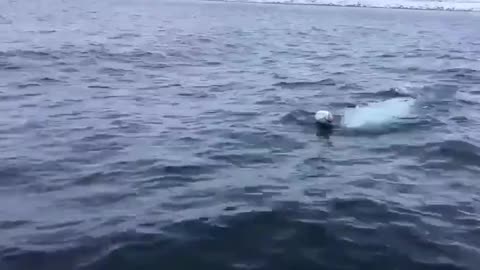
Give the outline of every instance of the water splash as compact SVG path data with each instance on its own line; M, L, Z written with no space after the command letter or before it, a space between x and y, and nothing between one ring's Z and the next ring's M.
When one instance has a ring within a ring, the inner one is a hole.
M400 122L401 120L412 116L413 106L415 104L415 100L411 98L393 98L380 102L371 103L363 107L349 108L345 110L342 121L344 126L348 128L376 128Z

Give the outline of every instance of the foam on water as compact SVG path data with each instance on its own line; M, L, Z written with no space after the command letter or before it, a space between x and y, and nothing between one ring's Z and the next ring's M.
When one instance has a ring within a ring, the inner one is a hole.
M403 119L412 116L412 111L415 100L411 98L394 98L380 102L371 103L366 106L362 107L349 108L345 110L342 121L344 126L348 128L376 128L391 124L397 123Z
M224 0L222 1L235 2L244 2L267 3L296 4L330 5L335 6L346 6L365 7L388 8L417 9L434 10L447 10L470 11L480 11L480 0L449 0L445 1L429 0Z

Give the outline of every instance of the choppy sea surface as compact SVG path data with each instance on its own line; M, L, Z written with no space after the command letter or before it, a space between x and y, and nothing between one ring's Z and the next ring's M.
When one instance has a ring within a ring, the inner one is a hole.
M64 0L12 1L0 1L0 270L111 269L381 269L476 270L480 264L480 27L479 13L226 3L191 1ZM330 131L316 126L313 116L320 109L329 110L343 122Z
M238 2L273 4L283 4L306 5L340 6L343 7L358 7L381 8L408 9L433 10L464 11L473 11L477 12L480 11L480 0L206 0L209 1Z

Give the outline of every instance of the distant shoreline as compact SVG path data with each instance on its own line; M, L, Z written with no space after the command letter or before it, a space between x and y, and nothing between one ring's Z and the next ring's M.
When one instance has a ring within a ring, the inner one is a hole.
M202 1L213 2L235 3L248 4L276 5L286 5L309 6L321 6L328 7L361 8L384 9L409 10L432 11L460 12L480 12L480 10L470 9L446 8L439 7L437 8L407 7L409 6L386 6L364 5L356 4L358 5L345 5L330 3L327 4L323 3L311 3L279 2L272 1L264 2L260 2L249 0L204 0Z

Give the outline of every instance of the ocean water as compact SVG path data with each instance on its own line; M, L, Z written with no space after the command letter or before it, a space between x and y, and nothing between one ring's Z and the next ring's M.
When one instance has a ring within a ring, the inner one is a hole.
M280 4L314 5L335 6L358 7L383 8L406 9L435 10L462 11L480 11L480 0L210 0L213 1L238 2Z
M0 270L133 269L207 269L476 270L480 264L480 118L480 13L292 5L277 5L192 1L65 0L19 1L0 1ZM341 117L353 116L355 126L341 125L327 132L316 126L312 115L323 108ZM363 123L376 123L374 130Z

